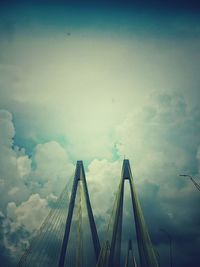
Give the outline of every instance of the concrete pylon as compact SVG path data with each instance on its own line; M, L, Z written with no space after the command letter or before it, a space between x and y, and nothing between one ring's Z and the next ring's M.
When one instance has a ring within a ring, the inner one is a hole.
M132 174L128 158L123 160L122 173L120 185L118 200L115 216L111 242L110 248L110 252L108 264L109 267L116 267L120 266L120 243L117 247L117 238L121 242L122 225L123 207L124 188L124 184L125 180L129 181L131 196L133 210L134 216L138 248L141 267L159 267L158 261L151 241L145 221L136 190L133 180Z
M67 217L66 222L65 231L60 255L58 267L64 267L65 261L66 252L69 239L70 230L73 213L75 202L77 191L79 181L82 181L83 187L83 191L85 198L86 202L86 206L88 215L91 233L96 259L97 262L99 256L100 250L100 244L94 219L89 196L87 185L84 168L83 163L82 161L77 161L74 179L71 196L69 204L69 208Z

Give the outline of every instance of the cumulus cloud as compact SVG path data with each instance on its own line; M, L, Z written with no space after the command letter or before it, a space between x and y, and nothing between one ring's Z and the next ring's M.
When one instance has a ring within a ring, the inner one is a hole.
M28 175L29 173L30 175L31 169L31 162L28 156L26 155L22 156L21 156L17 158L17 166L19 173L20 177L23 177Z
M179 174L185 171L195 173L198 168L196 160L196 153L198 158L198 154L200 126L194 116L194 109L190 109L182 96L174 94L173 95L165 94L154 95L154 99L153 104L144 107L135 114L130 114L122 124L117 127L116 132L117 145L118 153L121 158L125 155L131 159L133 173L136 175L135 180L141 201L144 213L153 237L163 255L165 255L162 245L163 241L160 236L159 229L164 227L170 232L174 240L175 246L179 246L180 238L185 239L184 249L190 251L194 250L192 242L198 243L198 232L200 220L199 215L197 214L199 195L190 181L179 177ZM186 255L184 259L180 257L177 260L177 265L183 265L188 260ZM194 241L189 241L188 238Z
M23 168L22 165L22 160L21 160L23 156L18 156L16 152L13 148L13 140L15 133L14 127L12 121L12 114L5 110L1 110L0 113L0 172L0 191L2 198L1 207L4 211L9 200L13 200L18 203L28 196L29 191L24 184L22 179L21 179L25 172L30 170L30 160L27 156L25 161L23 163ZM17 190L18 187L21 190ZM15 188L15 190L12 189ZM22 174L23 171L23 175Z
M46 196L52 193L56 195L60 195L59 194L65 186L74 172L74 166L71 162L67 153L57 142L53 141L43 144L39 144L35 147L32 159L33 159L33 163L34 167L28 179L30 185L36 192L40 192L41 195Z
M129 114L113 131L113 136L116 145L114 155L117 160L96 159L89 163L87 170L87 179L91 201L101 240L103 240L107 223L111 212L121 174L122 160L124 156L130 159L132 170L144 213L153 241L157 246L165 265L167 261L166 257L168 248L167 241L159 229L164 228L168 230L173 237L174 246L178 246L183 241L184 245L177 249L177 266L182 265L191 260L189 255L184 252L184 257L178 256L184 251L188 250L192 254L196 253L192 245L193 241L198 248L199 242L198 236L199 218L197 213L198 207L198 193L190 181L179 177L179 173L185 170L197 175L199 168L199 125L196 120L199 116L198 108L193 106L192 110L181 95L163 93L151 95L149 103ZM37 228L46 215L48 206L53 207L58 196L74 171L74 167L66 150L56 140L36 145L30 157L24 149L16 146L13 140L15 132L11 114L6 111L0 112L2 129L0 146L2 152L0 156L1 168L2 215L2 221L7 222L3 233L5 246L10 254L14 254L15 248L24 247L32 232ZM124 235L129 235L131 213L130 192L126 189L125 196L125 207L124 211L125 221L125 228ZM11 243L15 234L16 244Z
M175 94L163 94L154 94L149 100L150 105L143 107L136 112L127 116L123 123L116 128L116 136L118 153L121 157L125 155L133 161L134 167L138 174L148 177L148 169L154 169L155 174L168 166L168 172L175 171L179 171L186 168L188 164L194 159L194 154L197 148L199 140L198 139L199 126L196 125L196 121L193 116L193 110L189 110L189 108L183 97ZM195 124L197 127L193 128Z
M135 113L128 114L126 118L121 124L116 127L115 135L116 145L116 153L120 159L112 162L105 160L94 160L88 165L87 175L89 190L91 193L91 200L99 231L102 238L105 231L111 209L112 209L114 198L120 178L122 162L124 155L129 158L134 176L134 180L136 185L143 210L153 241L161 255L163 267L167 265L167 260L168 241L165 235L159 230L162 228L166 229L172 236L175 248L177 247L177 257L176 262L177 266L186 266L185 263L192 260L191 256L185 252L190 250L190 253L197 256L197 250L194 249L193 242L199 247L198 231L200 220L197 210L198 210L199 194L190 181L178 175L185 171L194 173L198 173L199 161L199 137L200 127L196 120L198 111L197 107L195 108L196 116L194 116L194 108L191 109L184 98L178 94L169 94L165 93L159 94L154 93L151 97L148 105L142 107ZM124 235L129 236L131 226L128 222L133 219L130 200L130 191L126 189L125 196L124 213L125 219L124 226ZM185 243L180 249L178 248L181 241ZM185 257L179 255L184 252ZM131 230L134 238L134 229Z
M2 262L7 256L11 261L11 267L17 258L28 245L30 239L34 233L40 226L49 211L49 207L53 205L74 171L74 167L67 153L57 142L53 141L46 143L37 145L31 157L27 155L25 149L16 145L14 140L15 134L15 128L12 119L12 114L5 110L0 110L0 192L1 196L0 211L0 219L2 226L0 231L2 251L3 255L1 256ZM5 260L5 266L8 264L9 260Z
M99 160L95 159L89 164L87 174L87 178L90 195L92 205L94 214L97 219L98 226L100 231L103 232L105 231L112 207L120 178L121 168L121 162L116 161L112 162L105 160Z
M69 179L74 171L74 167L66 151L60 145L60 144L54 141L42 144L38 144L34 149L32 157L28 156L23 148L20 148L16 146L13 140L15 136L15 132L11 113L4 110L0 112L0 125L1 123L0 132L0 165L1 169L0 174L1 187L0 188L2 195L2 200L1 204L4 209L8 202L14 200L19 203L27 198L33 192L39 188L45 197L51 193L58 195Z
M21 226L25 227L29 232L31 232L36 229L39 229L40 226L46 216L48 212L48 203L46 199L44 199L40 198L39 194L32 194L27 201L23 202L18 206L16 206L15 202L9 202L7 208L7 214L8 218L16 224L15 226L13 224L13 227Z

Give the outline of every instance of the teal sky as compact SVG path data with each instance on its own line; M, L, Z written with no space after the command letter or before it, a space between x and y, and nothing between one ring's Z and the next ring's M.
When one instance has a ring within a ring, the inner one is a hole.
M152 92L163 93L177 93L185 97L189 106L198 104L199 88L198 68L199 64L198 52L200 31L198 14L182 12L168 12L142 9L134 10L115 8L84 8L72 6L25 6L19 5L14 8L6 7L1 20L2 41L1 46L1 61L3 80L1 103L3 108L13 111L16 124L16 142L26 147L29 154L36 143L47 141L53 138L57 140L61 139L74 147L80 147L79 153L84 153L79 144L91 139L90 132L94 141L101 136L108 143L100 145L105 150L109 143L109 150L114 146L113 137L114 128L123 121L127 114L147 104ZM97 148L90 159L105 156L99 153ZM75 107L77 105L83 107L81 111ZM75 136L79 131L83 134ZM81 135L84 140L79 140ZM75 159L78 155L73 155Z
M151 6L145 1L144 5L127 3L112 5L92 3L74 5L61 2L55 4L52 0L51 4L15 2L9 5L2 2L0 12L0 175L0 189L1 195L0 222L8 225L13 219L16 228L23 224L29 232L38 227L21 217L20 212L29 207L31 201L38 201L45 217L46 211L44 205L52 195L58 196L66 182L67 177L72 175L76 160L82 159L85 163L90 188L98 188L95 196L90 193L99 226L110 204L115 190L111 183L116 183L124 156L130 159L137 186L147 221L162 258L163 267L167 266L167 242L159 232L159 228L165 228L173 234L176 251L176 266L197 266L198 256L200 218L198 212L199 195L189 180L178 177L179 173L185 172L194 176L198 182L200 163L200 111L199 102L200 23L199 10L193 3L179 7L179 1L171 2L163 6L156 0ZM23 238L16 232L17 240L15 249L9 234L5 228L0 238L2 252L1 259L9 266L9 261L20 251ZM151 205L155 207L152 216L149 211ZM108 188L113 191L109 197L107 193ZM101 200L106 207L98 207ZM182 239L187 241L180 245Z

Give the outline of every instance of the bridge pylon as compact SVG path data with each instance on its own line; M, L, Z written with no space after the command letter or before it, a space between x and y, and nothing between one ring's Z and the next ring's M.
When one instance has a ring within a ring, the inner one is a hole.
M89 196L88 190L85 173L83 163L82 161L77 161L74 179L73 184L72 191L70 199L68 213L66 221L65 231L62 244L59 261L58 267L64 267L65 263L66 252L68 244L69 238L70 230L72 219L75 203L76 196L77 194L77 190L79 182L81 181L83 186L83 191L86 202L86 207L89 220L89 222L92 238L93 244L96 260L97 261L99 256L100 250L100 244L94 219Z
M127 256L126 257L125 263L125 267L137 267L136 261L134 255L133 251L132 242L130 239L128 242Z
M111 239L109 242L108 251L100 254L100 258L97 265L99 267L120 267L120 258L122 229L123 209L124 187L125 179L129 182L131 197L132 206L133 210L135 226L139 256L140 264L141 267L159 267L158 261L152 244L141 207L134 183L132 174L129 162L130 161L124 158L122 169L121 179L117 196L117 201L114 219L111 237ZM108 255L107 260L103 259L103 255Z

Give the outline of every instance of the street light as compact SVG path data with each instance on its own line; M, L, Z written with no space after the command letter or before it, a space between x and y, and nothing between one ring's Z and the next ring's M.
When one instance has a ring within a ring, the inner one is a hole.
M160 229L167 237L169 240L169 248L170 252L169 250L170 254L170 267L172 267L172 239L170 234L168 234L170 233L163 229Z
M189 178L198 190L200 191L200 184L199 184L194 180L192 176L184 174L180 174L179 176L188 177L189 177Z

